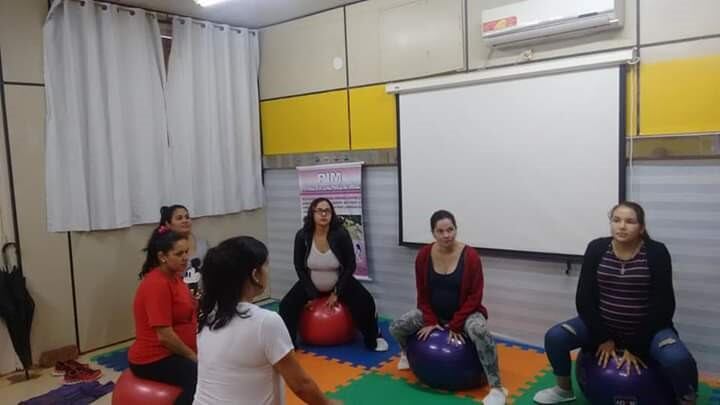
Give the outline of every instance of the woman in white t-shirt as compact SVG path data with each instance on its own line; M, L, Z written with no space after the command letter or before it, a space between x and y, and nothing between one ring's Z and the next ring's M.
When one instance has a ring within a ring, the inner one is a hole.
M339 403L325 397L312 379L303 369L294 355L293 344L280 316L273 312L252 304L252 299L264 291L268 276L268 251L263 243L251 237L243 236L226 240L207 252L202 270L204 292L200 305L198 345L198 383L193 404L202 405L242 404L253 405L277 405L286 403L283 379L295 394L306 403L322 405Z

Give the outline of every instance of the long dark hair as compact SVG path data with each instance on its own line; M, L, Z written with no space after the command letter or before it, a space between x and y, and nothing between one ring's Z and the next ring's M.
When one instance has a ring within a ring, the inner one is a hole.
M200 301L199 330L207 327L211 330L216 330L226 326L236 315L244 319L248 316L247 312L238 312L237 305L241 300L244 287L248 282L258 284L252 277L253 270L261 268L268 258L268 250L262 242L250 236L240 236L225 240L215 247L209 249L205 257L201 271L203 288L204 292Z
M146 258L138 277L141 279L152 269L159 266L158 254L162 252L166 254L173 248L176 242L186 238L174 232L170 231L168 227L162 224L154 229L149 239L145 248L142 250L146 252Z
M651 238L647 230L646 222L645 217L645 212L641 205L635 202L631 201L623 201L614 206L609 213L609 217L611 221L615 211L620 207L625 207L631 209L635 212L638 222L643 228L643 233L641 234L641 238L646 241L651 240Z
M320 197L313 200L310 204L306 215L303 220L303 229L306 233L310 233L314 232L315 226L314 216L314 212L316 208L321 202L325 202L329 205L331 212L331 217L329 225L329 230L335 230L342 226L341 225L340 221L335 212L334 206L330 200L324 197Z
M158 225L166 225L170 223L172 219L174 212L178 209L183 209L189 213L189 211L184 205L178 204L167 206L162 206L160 209L160 220Z
M449 219L452 223L455 228L457 228L456 221L454 215L450 212L446 210L436 210L432 215L430 219L431 231L435 232L434 231L437 224L440 220L445 219Z

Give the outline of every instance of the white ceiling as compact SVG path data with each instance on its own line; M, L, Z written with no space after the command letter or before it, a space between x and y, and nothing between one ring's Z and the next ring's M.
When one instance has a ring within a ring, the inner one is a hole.
M200 7L192 0L111 0L109 1L131 6L152 9L169 13L173 13L248 28L258 28L344 5L356 2L359 0L232 0L209 7Z

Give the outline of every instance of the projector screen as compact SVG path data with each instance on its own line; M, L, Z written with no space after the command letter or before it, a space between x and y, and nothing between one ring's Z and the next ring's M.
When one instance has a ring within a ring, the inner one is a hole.
M609 234L608 210L623 196L624 156L624 70L619 66L404 94L399 95L400 234L402 243L426 243L432 241L429 219L434 210L446 209L455 214L458 224L458 238L473 247L508 251L571 256L582 255L589 239Z

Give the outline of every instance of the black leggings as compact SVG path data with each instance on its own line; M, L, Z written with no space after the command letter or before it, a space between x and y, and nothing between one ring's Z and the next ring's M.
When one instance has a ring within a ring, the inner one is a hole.
M351 277L344 287L342 295L338 297L339 301L347 306L353 318L354 323L363 335L365 346L370 349L375 349L379 332L378 328L375 303L373 297L359 281ZM295 346L297 347L297 336L299 317L309 299L299 280L285 296L280 303L279 312L289 332Z
M172 355L168 357L152 363L140 365L130 364L130 369L136 377L160 382L172 385L178 386L183 389L181 394L174 403L177 405L191 405L193 401L197 382L197 363L187 358L176 355Z

